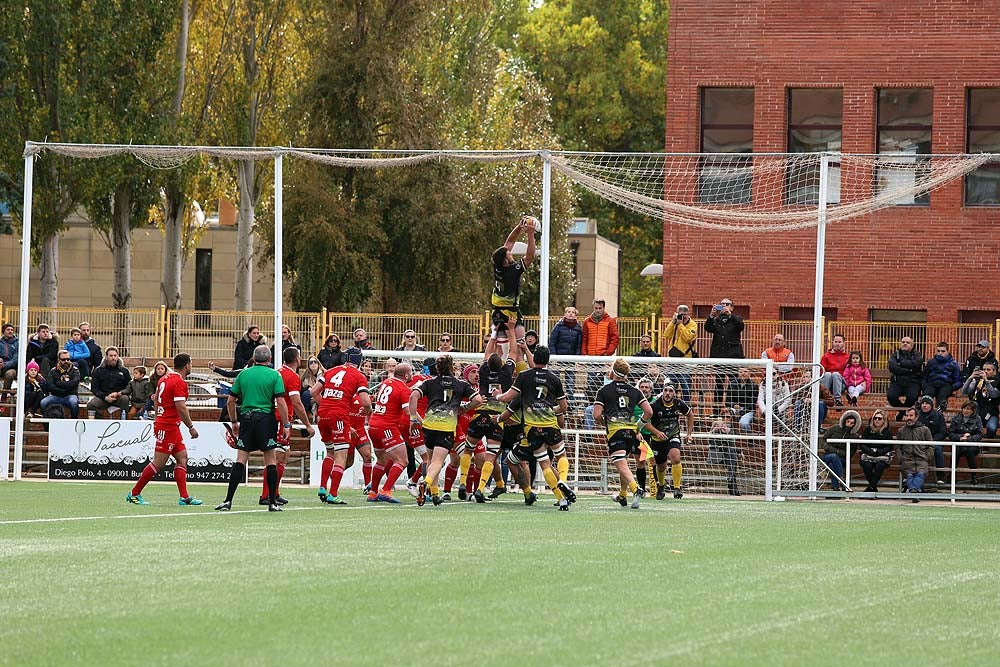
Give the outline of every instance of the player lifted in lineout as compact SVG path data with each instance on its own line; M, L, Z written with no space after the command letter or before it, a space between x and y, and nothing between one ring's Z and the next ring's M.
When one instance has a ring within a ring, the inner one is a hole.
M519 307L521 283L526 267L532 263L536 253L535 232L539 227L538 219L530 216L524 216L508 235L504 245L494 251L492 257L494 285L491 297L491 303L493 307L492 322L495 332L502 338L506 338L506 329L513 328L515 339L522 339L526 333L522 321L523 317ZM515 261L512 251L515 243L520 235L526 236L527 251L523 259Z

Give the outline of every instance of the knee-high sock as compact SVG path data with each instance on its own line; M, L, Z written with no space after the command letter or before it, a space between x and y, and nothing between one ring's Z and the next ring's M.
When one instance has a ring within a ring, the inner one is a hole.
M328 454L322 463L320 484L324 489L328 488L328 481L331 475L334 463L332 456Z
M459 466L460 473L459 480L460 485L467 486L469 470L471 466L472 456L467 450L461 456Z
M424 476L424 467L422 463L418 464L415 470L410 477L410 481L415 484Z
M279 463L276 465L277 471L277 482L275 488L275 496L277 497L280 492L280 486L286 466L284 463Z
M268 500L272 504L274 503L277 494L278 478L277 466L273 464L266 466L265 472L265 479L267 482L269 490Z
M344 473L344 469L341 465L334 464L333 466L329 491L330 495L336 496L339 495L339 489Z
M487 460L484 463L481 469L479 480L477 487L478 491L483 491L489 479L491 478L493 471L495 465L493 461Z
M459 473L459 467L448 465L445 470L444 490L446 493L450 493L454 483Z
M187 469L183 466L175 466L174 473L174 478L181 498L188 498L188 493L186 481Z
M470 468L467 486L467 490L468 489L478 488L478 484L481 477L481 470L477 466L473 465Z
M550 489L561 497L561 494L558 490L558 478L556 472L550 467L545 467L543 470L543 475L546 482Z
M432 496L439 495L440 488L437 485L437 481L436 477L432 479L432 477L428 474L425 478L425 484L427 488L430 492Z
M393 462L385 477L385 483L382 489L382 492L388 494L392 492L394 485L405 469L401 464Z
M678 462L673 464L671 470L674 488L676 489L681 487L682 483L682 463Z
M380 463L375 463L373 467L370 480L371 488L371 492L376 492L386 471L386 469L384 465Z
M563 457L557 460L557 469L559 480L563 482L568 482L568 475L570 463L567 457Z
M362 465L363 477L365 486L369 486L372 485L373 464L369 461L365 461Z
M233 466L231 471L228 490L226 498L226 502L232 502L237 488L246 476L246 468L244 463L236 462Z
M151 461L144 469L136 483L131 491L131 495L135 496L141 494L143 489L153 478L157 473L157 469Z
M636 481L640 487L645 488L647 480L647 472L646 468L644 464L641 463L637 465L636 476Z
M665 468L658 465L655 468L655 475L658 483L662 487L665 483Z

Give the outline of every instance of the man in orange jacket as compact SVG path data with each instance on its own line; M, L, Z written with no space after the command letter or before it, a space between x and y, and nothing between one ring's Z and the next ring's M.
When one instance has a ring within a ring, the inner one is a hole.
M619 334L617 320L606 312L604 299L595 299L593 303L594 310L582 323L582 339L581 354L587 356L612 356L616 354L619 343ZM593 400L601 386L602 373L590 371L588 375L587 390L589 400Z

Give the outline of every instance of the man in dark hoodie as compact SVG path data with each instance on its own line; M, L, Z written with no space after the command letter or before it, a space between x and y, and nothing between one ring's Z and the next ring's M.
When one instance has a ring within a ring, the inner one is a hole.
M56 365L60 347L58 339L50 330L49 325L43 323L38 325L35 335L30 338L27 345L27 359L36 361L42 375L47 377L51 369Z
M91 386L93 396L87 405L88 414L93 418L98 410L108 410L111 418L126 417L130 401L129 397L124 391L128 386L131 380L130 374L119 357L117 347L110 346L106 349L102 364L93 371Z
M919 423L925 425L930 430L933 441L937 443L947 440L948 432L947 423L941 411L934 408L933 400L930 396L924 395L917 402L916 406L918 410L917 415ZM936 477L938 486L945 486L947 474L942 470L944 467L943 444L934 444L934 453L935 467L937 468Z
M2 329L2 336L0 336L0 359L3 365L3 386L4 390L10 389L12 382L17 378L18 350L18 341L12 324L6 323Z
M961 375L963 382L967 381L976 370L982 370L983 366L988 363L997 364L997 358L990 348L990 344L988 340L984 339L978 342L973 352L968 358L962 371Z
M942 411L947 410L948 401L951 395L962 387L961 370L955 359L951 356L947 342L939 342L935 349L935 356L927 362L924 371L922 393L935 399L936 405Z

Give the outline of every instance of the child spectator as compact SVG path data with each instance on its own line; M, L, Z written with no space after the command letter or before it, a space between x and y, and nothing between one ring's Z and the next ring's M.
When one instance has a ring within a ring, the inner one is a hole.
M82 338L82 331L78 328L71 329L71 338L65 344L64 349L70 352L70 359L79 369L82 377L90 377L91 373L91 368L89 363L90 353L90 349Z
M152 397L156 391L158 383L162 378L168 374L169 370L168 366L163 361L159 361L154 364L154 370L149 382L150 386L150 396L145 405L144 411L147 413L153 409L153 402Z
M38 363L33 360L28 362L26 367L25 390L25 413L30 416L37 417L41 417L41 405L42 399L48 395L48 384L46 380L40 373L40 369Z
M128 419L144 418L147 404L152 397L153 389L147 374L147 369L140 365L132 369L132 378L127 387L123 390L122 394L129 397L129 404Z
M858 407L858 399L861 395L870 391L872 387L872 377L870 371L863 361L860 351L851 351L849 359L842 372L849 404L854 407Z

